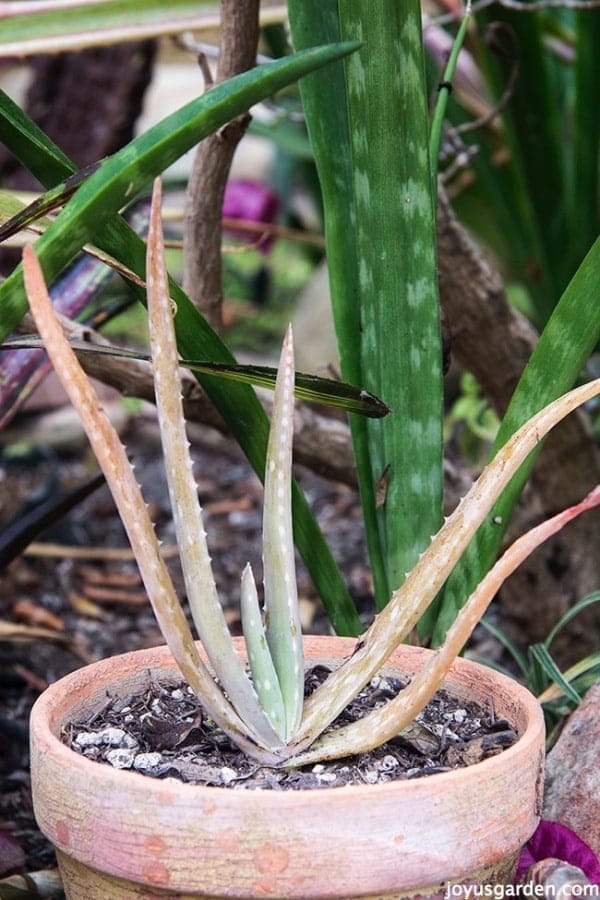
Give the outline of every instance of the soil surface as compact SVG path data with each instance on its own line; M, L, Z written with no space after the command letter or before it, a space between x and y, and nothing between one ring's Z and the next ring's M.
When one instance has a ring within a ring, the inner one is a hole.
M132 769L155 778L174 777L186 782L237 789L302 790L344 786L350 784L377 784L395 780L421 777L471 765L503 751L516 741L517 735L506 720L496 718L493 711L462 701L441 690L407 729L380 747L359 756L289 769L274 768L257 765L243 755L204 712L199 702L187 684L167 685L150 682L145 692L131 697L110 699L101 710L82 722L73 722L65 729L65 742L75 751L91 759L122 769ZM333 729L348 725L395 697L407 683L397 678L377 675L332 724ZM307 673L305 689L307 695L325 680L330 670L319 665Z

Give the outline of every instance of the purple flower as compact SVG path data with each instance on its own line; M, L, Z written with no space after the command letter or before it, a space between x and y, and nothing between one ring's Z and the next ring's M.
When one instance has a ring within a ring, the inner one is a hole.
M549 858L555 858L580 868L592 884L600 886L600 861L593 851L580 837L567 827L557 822L542 820L533 836L525 846L520 857L515 878L516 883L520 882L527 869L538 861Z
M223 207L223 216L228 219L234 219L246 222L272 224L276 219L279 208L279 199L276 193L264 184L260 182L247 179L231 179L226 186ZM266 254L272 245L273 237L263 235L259 232L239 231L228 227L228 233L249 243L257 243L257 249Z

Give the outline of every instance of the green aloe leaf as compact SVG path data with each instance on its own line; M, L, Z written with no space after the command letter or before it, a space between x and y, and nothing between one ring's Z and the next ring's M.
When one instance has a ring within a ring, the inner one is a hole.
M343 62L330 65L326 76L318 71L302 80L300 89L322 193L331 299L342 377L351 383L364 384L361 355L359 351L360 313L358 255L355 226L356 216L352 172L352 162L347 104L339 101L347 92ZM351 415L349 419L365 525L365 532L376 595L381 606L385 603L390 593L376 511L376 493L372 474L366 422ZM295 48L301 49L321 40L340 41L341 32L337 3L317 0L288 0L288 10Z
M217 85L160 122L102 163L99 169L83 183L54 223L37 242L36 251L47 280L51 282L76 254L86 242L93 239L108 219L159 174L199 141L254 104L318 67L350 53L358 46L349 43L313 49L258 67ZM9 277L0 290L0 299L7 317L13 315L12 328L16 325L25 308L20 267Z
M440 525L442 504L442 397L441 342L436 270L435 212L428 152L429 135L422 47L421 7L417 0L404 4L387 3L382 16L380 4L367 0L360 4L340 4L342 38L361 40L364 46L346 63L355 201L362 328L361 348L364 385L388 402L394 413L381 422L367 422L373 481L382 485L377 510L389 586L398 588Z
M0 90L0 115L2 142L11 153L18 159L47 187L53 187L60 181L69 177L76 171L76 167L60 149L20 108L5 92Z
M364 385L391 406L392 414L380 422L352 422L352 431L370 558L379 608L383 607L438 527L441 517L442 465L442 388L439 314L436 280L434 210L428 151L429 137L422 49L420 8L418 3L346 3L291 0L288 5L295 46L326 39L360 40L362 48L344 63L310 76L300 86L323 191L331 291L343 379Z

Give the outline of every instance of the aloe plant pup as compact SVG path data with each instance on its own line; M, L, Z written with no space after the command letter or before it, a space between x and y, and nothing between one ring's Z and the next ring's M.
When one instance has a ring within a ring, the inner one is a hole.
M81 416L128 533L160 627L185 678L202 699L206 709L249 757L274 765L348 755L378 745L403 728L435 691L503 580L536 545L571 518L600 502L600 489L593 492L583 502L531 534L506 553L465 604L441 648L400 697L351 726L317 740L334 718L373 676L412 629L460 559L471 538L525 458L553 426L577 406L600 393L600 379L573 390L542 410L513 435L448 519L356 647L356 652L302 705L303 663L295 582L290 509L290 481L294 373L291 334L286 336L277 383L265 481L264 561L266 614L263 624L254 583L248 568L241 577L246 640L255 686L249 681L231 645L214 583L182 415L177 357L160 219L161 194L158 180L154 189L148 245L147 280L154 376L160 427L179 547L193 618L221 687L200 659L160 554L158 542L124 448L107 420L54 315L33 248L24 250L24 274L31 309L57 372Z

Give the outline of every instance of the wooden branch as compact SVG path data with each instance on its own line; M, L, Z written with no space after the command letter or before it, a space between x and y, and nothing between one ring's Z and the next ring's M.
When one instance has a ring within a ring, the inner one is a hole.
M199 145L187 190L184 235L184 290L202 312L213 327L220 328L222 318L222 266L221 262L222 210L225 189L234 153L250 121L250 114L245 114L235 119L215 134L208 137ZM255 66L259 32L259 0L221 0L221 18L220 49L216 81L222 81Z
M474 374L485 395L500 416L505 412L512 394L537 341L537 333L527 320L509 304L500 275L456 218L444 190L440 187L438 209L438 256L440 295L451 333L453 354L463 367Z
M338 418L330 418L307 404L298 401L295 416L294 458L295 462L326 478L356 487L356 476L348 426ZM86 374L114 388L124 395L136 397L155 403L151 364L145 361L90 352L78 351L78 358ZM224 434L229 434L224 422L192 374L184 369L182 373L182 390L186 421L208 426ZM64 331L71 340L102 346L110 343L93 329L58 316ZM272 408L272 392L265 389L257 391L270 418ZM18 331L29 334L36 329L30 316L25 316Z

